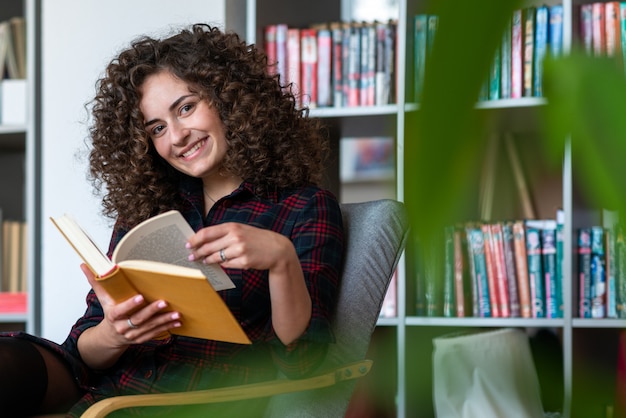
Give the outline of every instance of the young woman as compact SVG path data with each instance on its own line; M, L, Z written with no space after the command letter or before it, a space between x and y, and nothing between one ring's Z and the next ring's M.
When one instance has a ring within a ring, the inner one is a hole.
M168 309L167 298L145 305L141 294L116 305L83 265L82 269L93 288L87 296L87 310L72 328L66 341L61 346L24 333L5 334L0 340L0 406L16 415L68 411L75 417L97 400L115 395L191 390L271 379L280 371L292 378L312 373L324 358L328 344L334 341L329 325L333 310L343 250L342 218L334 195L319 187L328 143L318 122L296 108L292 92L266 71L266 56L231 33L205 25L196 25L162 41L146 37L137 40L110 63L98 86L92 109L90 174L96 188L104 191L104 214L116 219L110 251L130 228L149 217L171 209L179 210L197 233L187 243L190 259L202 263L220 263L237 287L220 293L254 344L248 346L176 336L163 340L154 337L179 326L186 318ZM206 415L209 411L203 406L184 411ZM180 416L181 410L164 409L159 412ZM154 415L154 409L142 411Z

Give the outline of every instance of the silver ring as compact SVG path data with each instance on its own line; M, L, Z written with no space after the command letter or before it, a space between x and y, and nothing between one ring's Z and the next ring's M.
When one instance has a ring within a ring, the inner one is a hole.
M133 324L130 318L131 317L127 318L127 322L128 326L132 329L134 329L138 328L137 325Z
M227 261L227 257L226 257L224 252L224 248L223 248L219 250L219 255L222 261L222 262L226 262Z

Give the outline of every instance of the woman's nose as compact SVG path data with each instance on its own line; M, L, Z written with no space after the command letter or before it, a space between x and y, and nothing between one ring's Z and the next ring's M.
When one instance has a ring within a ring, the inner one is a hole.
M190 131L181 121L176 121L170 124L170 131L172 138L172 142L175 144L183 144L190 133Z

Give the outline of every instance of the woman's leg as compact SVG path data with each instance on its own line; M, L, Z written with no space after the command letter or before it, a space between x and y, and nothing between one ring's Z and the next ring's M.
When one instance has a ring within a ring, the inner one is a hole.
M4 337L0 340L0 407L8 416L17 417L46 413L64 413L80 398L81 393L74 380L72 374L63 361L59 359L57 355L28 341L16 338Z

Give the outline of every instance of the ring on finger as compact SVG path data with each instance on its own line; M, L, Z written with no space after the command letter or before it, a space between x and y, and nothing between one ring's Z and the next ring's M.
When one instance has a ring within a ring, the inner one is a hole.
M219 255L222 262L226 262L227 261L227 257L225 255L224 251L225 249L223 248L219 250Z
M127 318L127 322L128 326L132 329L134 329L138 328L138 326L134 324L133 323L130 318L131 317Z

